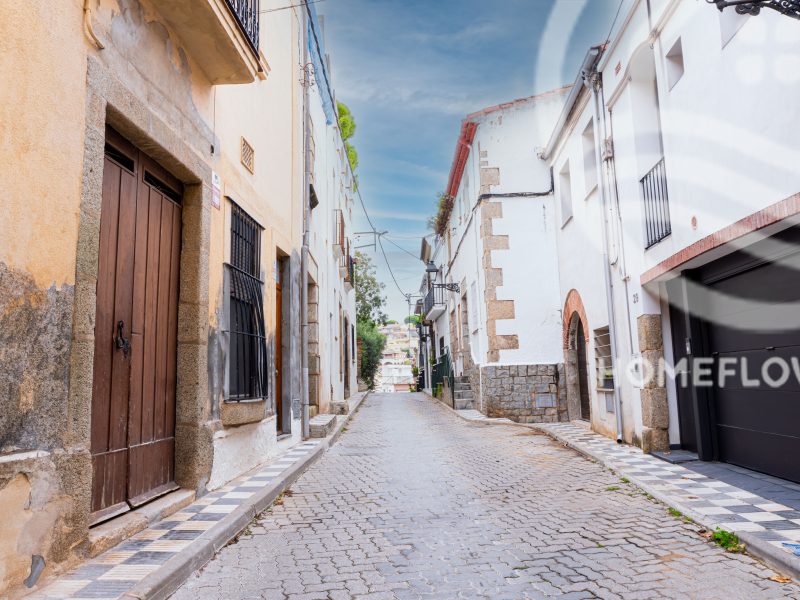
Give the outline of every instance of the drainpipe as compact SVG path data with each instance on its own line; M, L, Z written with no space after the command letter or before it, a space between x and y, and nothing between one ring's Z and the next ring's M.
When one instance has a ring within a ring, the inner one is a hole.
M609 333L612 357L615 364L618 358L616 334L617 330L613 299L613 281L612 270L608 250L608 204L604 180L600 179L598 187L603 217L601 229L602 234L603 256L604 267L603 271L609 324ZM600 127L602 109L600 105L600 97L598 92L602 86L601 77L594 66L590 72L584 72L583 83L590 91L592 95L594 115L595 139L599 139ZM623 443L623 434L622 409L618 378L615 376L614 397L617 435L616 439L618 443ZM599 178L603 178L602 160L599 144L595 143L595 152L596 170Z
M92 10L90 5L92 0L84 0L83 11L83 22L85 30L87 34L97 49L100 50L105 49L104 45L95 32L91 20L91 14Z
M308 323L308 271L310 244L310 220L311 216L310 203L310 158L309 154L310 142L310 135L309 86L304 74L303 81L303 178L303 232L301 256L301 358L302 372L301 395L301 412L302 438L307 440L310 436L309 409ZM304 10L303 29L303 60L304 70L309 61L308 48L308 37L309 19L308 12Z

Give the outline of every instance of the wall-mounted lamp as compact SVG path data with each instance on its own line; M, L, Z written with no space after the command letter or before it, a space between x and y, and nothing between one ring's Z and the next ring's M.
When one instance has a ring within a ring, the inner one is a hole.
M426 273L438 273L439 270L435 264L432 260L428 260L426 264Z

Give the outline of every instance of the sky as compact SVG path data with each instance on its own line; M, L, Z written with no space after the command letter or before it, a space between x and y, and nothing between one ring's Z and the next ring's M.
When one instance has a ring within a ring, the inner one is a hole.
M622 0L321 0L316 3L318 14L323 15L326 48L331 57L333 85L338 99L350 107L358 126L352 141L359 153L358 184L368 214L378 231L389 231L382 239L387 260L370 248L362 248L372 259L385 289L388 317L401 322L409 310L402 293L417 293L425 268L418 258L422 236L430 234L426 221L435 211L436 196L446 185L461 122L467 114L499 103L536 94L573 82L589 46L605 42ZM358 203L354 211L355 231L371 230ZM355 245L372 244L373 236L355 238Z

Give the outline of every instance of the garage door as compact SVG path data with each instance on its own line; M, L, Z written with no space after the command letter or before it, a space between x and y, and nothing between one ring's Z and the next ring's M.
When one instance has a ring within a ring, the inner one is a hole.
M800 304L800 238L796 229L791 229L715 262L698 272L702 285L711 291L699 307L706 311L706 349L714 358L713 418L720 460L795 481L800 481L800 326L800 310L794 310L792 314L780 312L790 303ZM719 371L724 362L730 374L720 386ZM766 362L768 378L763 376Z

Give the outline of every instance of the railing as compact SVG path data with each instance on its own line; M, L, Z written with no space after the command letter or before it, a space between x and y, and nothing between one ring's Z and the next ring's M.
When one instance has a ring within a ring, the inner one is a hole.
M240 28L245 35L251 48L258 54L260 21L259 17L260 9L260 0L225 0L228 6L235 18Z
M349 242L348 244L348 254L344 255L340 260L340 263L343 263L346 269L346 272L344 276L344 282L349 285L353 287L354 279L354 271L355 261L353 257L349 254Z
M422 314L424 318L427 316L435 306L444 306L445 302L445 289L443 288L434 286L430 288L424 299L423 306L423 310Z
M334 254L340 259L345 253L346 238L345 237L345 225L343 213L342 209L334 209L334 219L333 246Z
M668 191L664 159L662 158L640 181L644 203L646 249L649 248L671 234L671 224L669 212Z
M431 373L431 387L435 394L440 384L443 395L445 387L445 380L447 380L447 387L450 391L451 397L453 394L453 371L451 362L449 352L445 351L439 358L437 362L432 366ZM441 398L452 405L454 399L452 398Z

